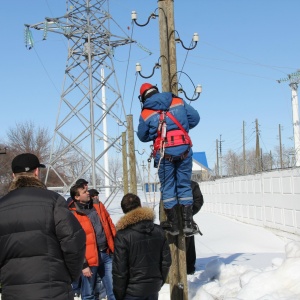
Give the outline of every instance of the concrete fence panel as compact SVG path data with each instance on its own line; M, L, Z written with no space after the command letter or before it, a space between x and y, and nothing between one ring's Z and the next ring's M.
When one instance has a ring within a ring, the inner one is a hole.
M277 234L295 240L300 240L300 168L292 168L294 169L272 171L253 175L221 178L214 181L205 181L200 183L201 190L204 196L204 205L202 210L215 213L222 215L247 223L268 228L272 230Z

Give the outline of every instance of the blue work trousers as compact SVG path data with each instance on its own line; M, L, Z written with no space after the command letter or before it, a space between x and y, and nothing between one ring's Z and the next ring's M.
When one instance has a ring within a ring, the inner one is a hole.
M96 300L100 299L95 295L98 294L99 296L99 291L97 294L97 272L101 279L106 291L107 299L110 300L116 300L113 293L112 274L112 259L111 255L110 255L105 252L99 252L99 259L100 263L99 266L90 267L93 276L89 277L81 276L82 280L81 287L81 296L82 300Z
M193 199L191 186L192 164L192 148L185 159L175 159L171 161L163 158L160 163L158 171L161 187L160 189L161 191L164 208L169 209L178 203L185 206L193 204ZM159 154L155 159L155 163L158 164L159 158Z

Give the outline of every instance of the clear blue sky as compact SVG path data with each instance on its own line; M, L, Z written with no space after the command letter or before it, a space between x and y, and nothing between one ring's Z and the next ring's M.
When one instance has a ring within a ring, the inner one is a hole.
M206 151L209 167L213 169L216 156L216 141L222 134L223 146L223 155L229 149L242 152L242 122L246 121L246 141L247 149L255 147L255 119L257 118L260 126L261 146L263 152L273 151L275 146L279 145L278 134L278 124L282 125L282 142L286 147L293 146L293 135L291 97L291 92L287 82L279 84L275 80L285 77L299 68L300 49L299 30L299 22L300 0L185 0L174 0L175 28L186 46L189 45L194 32L199 34L200 40L196 48L188 53L178 43L177 50L178 70L183 70L191 79L195 85L199 83L203 86L203 92L199 99L191 104L200 112L201 120L197 128L191 131L195 151ZM1 140L5 138L5 132L17 123L31 120L38 126L47 127L53 132L57 114L67 55L67 44L65 38L50 32L45 42L40 33L32 30L35 46L31 51L25 49L24 36L24 24L33 24L43 21L46 16L55 17L65 14L66 0L18 0L1 2L0 18L2 47L0 59L1 93ZM152 55L140 49L136 44L132 45L125 90L124 88L129 48L117 49L115 53L115 64L119 80L120 90L124 92L126 109L134 100L135 105L130 113L134 114L134 127L137 128L140 108L137 98L139 87L145 80L139 76L135 89L135 63L141 62L144 75L149 75L159 56L158 19L150 21L149 25L144 27L134 26L132 38L151 51ZM132 33L131 11L136 10L138 14L138 23L145 23L148 17L157 7L157 1L125 0L110 0L111 15L128 35ZM183 74L180 80L188 95L192 95L193 89L191 81ZM147 80L160 86L160 69L152 78ZM139 142L136 136L136 148L141 150L150 146ZM146 161L147 157L141 157Z

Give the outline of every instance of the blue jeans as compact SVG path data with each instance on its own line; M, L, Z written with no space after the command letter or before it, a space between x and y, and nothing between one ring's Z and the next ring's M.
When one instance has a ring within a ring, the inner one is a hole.
M104 252L99 252L99 261L100 263L98 267L96 266L90 267L93 276L89 277L81 276L82 280L81 287L81 296L82 300L98 300L96 295L97 273L98 273L100 277L105 288L108 300L116 300L113 293L112 276L112 256Z
M76 292L79 296L80 293L81 287L81 277L76 281L72 282L72 288L74 295Z
M106 291L103 283L99 275L97 274L98 275L97 277L95 291L96 299L98 300L99 298L102 299L106 297Z
M178 203L185 206L193 204L193 198L191 186L192 164L192 149L190 149L188 156L182 160L175 160L171 162L169 160L163 159L161 160L160 165L158 171L161 187L162 199L164 208L169 209ZM159 156L154 159L158 162Z
M158 300L158 293L153 293L155 294L150 295L147 297L137 297L126 294L124 298L122 299L125 300Z

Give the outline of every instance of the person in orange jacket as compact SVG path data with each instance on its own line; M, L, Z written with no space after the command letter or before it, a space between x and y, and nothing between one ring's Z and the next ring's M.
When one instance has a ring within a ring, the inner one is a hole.
M105 288L108 300L115 300L112 284L112 255L114 252L114 238L116 234L116 229L105 207L99 200L90 198L89 191L81 184L76 184L71 187L70 192L73 202L69 204L69 209L73 212L75 216L80 223L86 234L86 247L85 260L82 268L81 297L82 300L96 300L95 291L97 279L97 274L99 274Z

